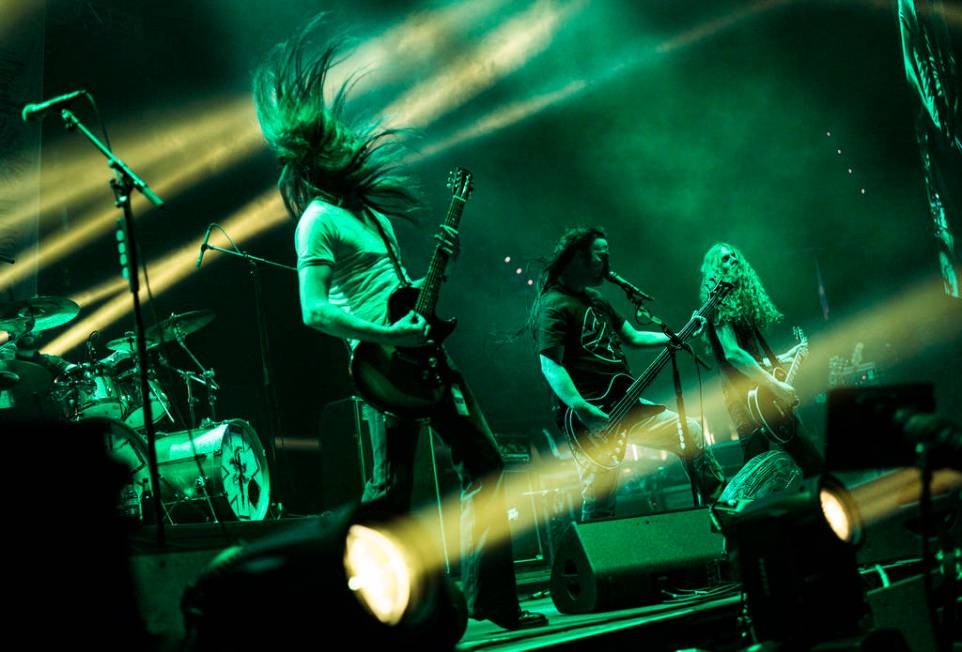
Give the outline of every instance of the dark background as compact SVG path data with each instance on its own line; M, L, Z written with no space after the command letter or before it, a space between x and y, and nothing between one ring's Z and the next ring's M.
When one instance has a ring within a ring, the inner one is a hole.
M541 4L548 9L577 6L547 44L533 52L524 64L435 120L416 126L419 148L472 125L493 110L580 82L584 90L510 125L413 163L411 172L422 182L430 213L420 226L397 225L407 268L419 276L430 253L430 236L448 202L443 182L452 166L469 167L477 183L462 223L462 254L451 271L438 312L459 317L460 326L447 344L478 395L496 433L528 436L541 446L541 429L549 425L548 395L529 339L502 341L524 322L539 262L567 226L601 224L609 232L613 267L656 297L651 308L678 329L698 304L701 256L718 239L736 244L757 269L787 321L769 337L776 348L791 344L791 324L806 327L815 353L802 378L808 421L819 431L829 356L848 356L858 340L887 381L933 380L944 412L956 411L960 393L959 312L939 296L940 285L913 124L919 106L905 79L894 2L775 2L680 44L671 39L751 8L747 2L609 2ZM47 6L44 94L49 96L83 87L95 94L120 156L140 138L163 140L163 116L185 107L214 106L248 96L251 72L271 45L287 37L318 11L331 10L330 25L365 42L415 14L445 8L442 3L205 0L201 1L51 0ZM222 382L218 416L249 419L261 435L271 430L260 375L252 280L241 261L209 251L204 266L158 297L148 312L148 324L173 312L211 308L217 319L189 338L190 347ZM344 345L301 325L294 273L264 269L264 302L282 437L317 437L322 406L351 394ZM201 236L209 222L223 219L274 184L277 171L266 149L229 166L209 170L172 197L165 212L139 221L141 248L148 261ZM450 28L418 66L401 67L402 57L381 62L391 78L354 96L352 108L373 113L474 46L479 36L521 15L535 3L477 2L471 19ZM116 273L113 244L108 234L39 274L39 294L71 295ZM43 132L45 176L86 145L48 118ZM242 246L259 256L293 264L292 221ZM65 205L42 219L43 234L74 228L89 207ZM879 316L921 283L935 291L922 312ZM727 415L709 404L709 425L720 439L728 436ZM670 373L663 373L649 394L656 400L672 400ZM698 410L697 387L692 367L684 364L689 410ZM820 267L831 311L827 321L819 303L816 264ZM102 332L102 342L118 336L132 324L127 317ZM632 366L639 372L655 354L631 352ZM605 289L618 308L629 311L618 289ZM182 403L183 388L169 383L168 393ZM186 367L186 360L175 350L170 359ZM100 202L112 201L105 183Z

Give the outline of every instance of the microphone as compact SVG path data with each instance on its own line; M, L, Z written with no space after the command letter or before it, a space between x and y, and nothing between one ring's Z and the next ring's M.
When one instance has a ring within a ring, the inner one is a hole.
M196 269L200 268L205 251L209 248L208 246L208 242L214 223L210 223L207 227L203 241L200 247L200 250L196 265Z
M43 117L48 111L70 103L81 96L87 95L87 90L78 90L48 100L40 103L31 103L24 106L21 116L23 121L26 122Z
M646 293L610 269L606 273L607 280L619 286L628 293L644 300L650 301L654 300L652 296Z

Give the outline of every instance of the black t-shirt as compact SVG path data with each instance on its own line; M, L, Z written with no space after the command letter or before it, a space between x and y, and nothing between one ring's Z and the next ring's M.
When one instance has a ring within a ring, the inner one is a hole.
M622 350L619 333L625 319L596 291L589 288L583 293L574 293L556 284L548 289L542 297L536 323L535 338L539 354L559 346L563 347L560 363L565 367L582 396L590 398L604 393L612 376L619 373L630 373L625 355Z

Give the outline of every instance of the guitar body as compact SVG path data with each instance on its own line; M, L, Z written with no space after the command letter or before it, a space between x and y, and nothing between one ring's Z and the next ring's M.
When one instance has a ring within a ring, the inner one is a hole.
M661 405L644 404L639 402L636 407L618 419L606 433L594 432L582 423L571 408L566 408L559 418L559 427L566 435L572 448L585 456L594 463L605 468L613 469L622 462L626 448L628 431L635 420L664 411L665 407ZM584 396L585 400L611 416L611 411L625 395L636 379L626 374L618 374L613 377L604 393L594 397Z
M351 371L357 391L365 401L382 411L408 418L425 418L443 400L450 388L450 371L441 344L455 328L456 320L441 320L433 315L426 317L430 327L429 334L435 344L414 348L389 346L368 342L359 343L352 354ZM388 302L389 319L392 324L407 315L416 305L419 291L412 287L401 287L392 294Z
M795 433L794 409L784 408L776 401L773 393L765 387L758 386L749 391L747 402L749 414L756 426L765 430L767 436L775 442L783 444L789 441Z
M786 443L794 437L796 429L794 406L787 407L782 405L776 400L773 392L764 386L757 386L748 392L747 406L750 417L756 427L764 430L769 439L780 444ZM772 370L772 375L778 380L790 384L794 383L801 363L807 355L807 339L800 328L794 328L794 333L801 346L796 353L788 372L777 366Z

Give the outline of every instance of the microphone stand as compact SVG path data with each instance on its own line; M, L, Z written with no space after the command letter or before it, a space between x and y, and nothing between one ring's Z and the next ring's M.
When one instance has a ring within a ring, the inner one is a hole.
M123 209L123 220L118 220L124 232L124 241L127 245L125 271L127 276L128 287L132 295L139 379L147 443L148 465L152 495L153 521L157 528L157 543L162 548L166 546L164 524L151 401L147 370L147 350L144 325L139 294L139 260L131 201L131 195L134 190L139 192L158 208L164 207L164 201L150 189L147 183L142 179L106 146L68 109L62 109L61 116L67 131L79 130L107 159L108 165L116 176L109 181L115 197L115 205Z
M278 419L278 412L274 387L272 381L270 359L270 347L266 331L266 321L264 313L262 288L258 265L266 265L290 271L298 271L294 267L252 255L242 250L236 249L228 249L208 244L205 248L238 257L247 261L254 286L256 320L258 335L261 370L262 374L262 384L267 398L270 426L271 430L266 438L268 442L267 448L271 463L275 463L275 444L274 439L280 431Z
M640 325L644 319L661 329L669 339L666 348L669 352L671 358L676 404L676 412L678 416L680 448L683 452L693 443L690 437L684 398L676 356L677 350L685 350L691 355L696 363L706 369L710 369L699 357L689 345L680 340L675 332L662 320L653 314L643 303L643 298L625 288L629 300L636 306L635 319ZM700 505L699 483L694 466L689 460L692 455L684 455L682 460L688 472L694 506Z

